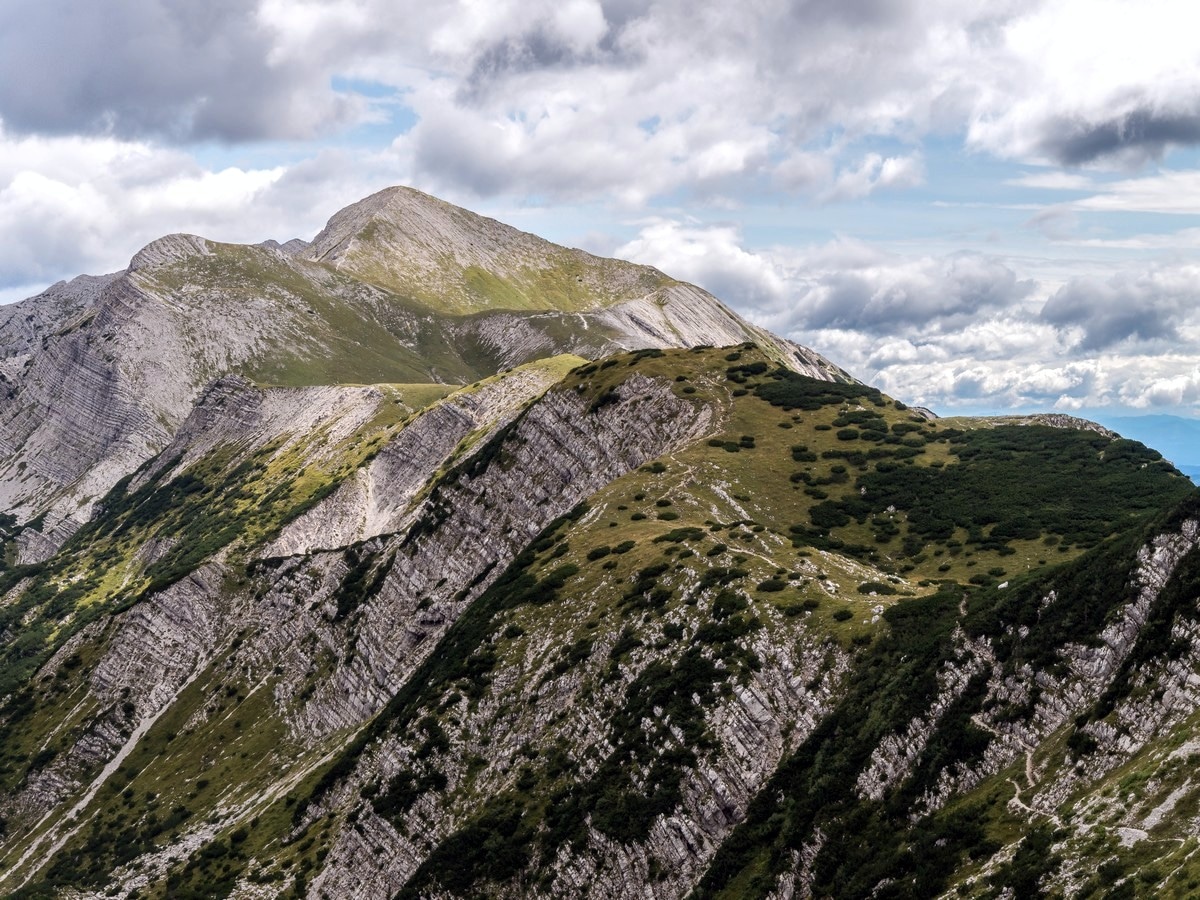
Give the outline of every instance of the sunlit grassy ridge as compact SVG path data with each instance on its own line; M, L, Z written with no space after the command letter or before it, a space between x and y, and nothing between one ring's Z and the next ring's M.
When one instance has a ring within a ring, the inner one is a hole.
M1082 552L1036 527L1005 528L1044 511L1043 525L1073 528L1025 493L983 511L964 509L944 535L912 530L904 507L839 525L821 519L824 503L862 497L862 479L904 466L916 471L968 468L980 454L1003 471L1022 471L1040 457L1057 459L1062 434L1045 429L1011 434L1000 448L926 423L871 389L818 383L767 368L752 350L724 353L724 373L709 354L648 354L634 363L642 373L673 377L679 396L728 405L723 430L710 439L620 479L540 539L463 622L457 669L442 658L421 680L422 694L397 711L393 729L430 729L430 717L459 738L438 711L456 707L453 696L474 686L474 702L486 705L492 679L507 686L506 716L546 680L581 670L601 684L631 650L653 648L657 661L603 707L612 754L598 757L593 777L579 782L553 753L591 712L589 703L538 744L512 790L485 799L483 810L435 851L405 888L408 897L438 888L461 894L551 860L563 842L582 841L584 820L618 841L644 840L653 817L675 810L682 770L703 757L709 693L746 668L769 665L753 648L765 632L770 646L824 635L866 654L864 681L809 744L823 754L842 723L867 723L867 733L855 733L842 778L852 779L880 736L904 724L928 695L940 660L946 659L962 593L952 575L993 586L1016 557L1024 570L1051 567L1033 554L1053 550L1054 564ZM1142 521L1164 502L1189 492L1155 454L1076 434L1066 437L1066 470L1085 478L1097 474L1153 495L1129 515ZM947 812L926 841L931 867L951 865L973 845L992 846L971 810ZM381 788L377 810L401 812L440 780L416 770ZM578 369L571 384L603 404L624 373L608 361ZM852 422L886 425L864 450L844 450L859 439L836 434ZM866 885L904 869L886 855L855 874ZM797 788L814 810L828 807L832 784ZM729 897L769 886L774 881L754 875L734 881ZM648 706L669 710L675 731L655 731ZM1086 536L1096 542L1126 527L1124 516ZM952 484L987 486L997 473L984 467L974 482L965 474ZM824 776L802 755L789 764L813 780ZM548 643L562 651L553 661L529 656ZM898 812L922 786L919 778L892 808ZM1099 498L1094 516L1080 509L1081 520L1106 522ZM864 823L854 818L841 824L849 840ZM528 673L520 691L511 688L514 671ZM481 801L466 787L459 809ZM749 846L768 853L772 842L755 838ZM767 788L764 809L774 810L774 788ZM888 841L903 834L889 821ZM915 897L934 883L917 882ZM823 497L804 492L816 482Z
M544 533L454 628L428 664L316 787L316 798L350 770L372 736L395 732L426 748L430 759L367 789L377 812L400 819L425 793L449 790L438 756L471 737L460 726L471 710L500 704L506 719L533 715L536 695L549 684L583 673L591 699L539 736L512 790L482 794L472 778L458 782L441 802L475 814L430 856L406 889L415 897L436 886L459 894L549 860L562 844L581 840L584 820L620 841L643 839L652 819L677 805L680 774L705 753L705 705L739 673L768 664L752 646L764 637L773 645L826 635L848 649L868 647L904 622L931 648L891 673L898 696L923 697L947 630L926 616L955 610L961 594L951 586L908 610L904 596L935 591L934 576L952 583L938 559L949 558L966 577L981 565L1019 558L1034 569L1033 548L1044 551L1043 534L972 536L969 522L961 526L963 541L936 535L904 550L905 523L883 543L860 524L813 525L813 511L830 498L861 496L845 462L863 477L892 462L933 471L960 464L955 432L945 437L872 389L809 382L761 366L753 349L735 351L645 352L578 367L559 387L591 398L592 409L604 409L632 369L649 377L669 378L679 398L722 405L726 414L714 436L619 479ZM595 759L595 775L581 782L561 754L587 717L608 717L609 756ZM833 423L853 413L873 413L902 440L846 457ZM1127 460L1113 453L1108 466L1167 498L1179 493L1175 478L1165 466L1145 474L1154 453ZM652 648L659 661L628 684L613 681L630 653ZM670 710L677 731L644 731L645 704ZM1004 449L1015 457L1043 451L1054 436L1031 431L1028 448ZM833 490L823 499L803 491L815 481ZM1102 461L1098 446L1084 441L1081 457ZM1054 562L1078 556L1080 548L1055 549ZM899 599L904 615L878 615ZM659 762L637 763L651 746ZM988 518L991 532L1007 518ZM502 464L503 446L488 451ZM1001 576L981 568L988 584ZM864 696L891 689L874 684ZM798 452L797 432L810 441ZM870 535L870 545L845 540ZM886 521L904 521L898 509ZM1030 505L1015 503L1025 517Z
M113 866L159 848L225 810L246 811L143 891L144 896L220 896L244 876L300 895L342 828L354 827L352 805L305 817L370 755L376 737L397 737L413 749L411 766L360 788L374 810L397 825L423 797L454 811L456 827L434 847L405 890L413 897L438 889L466 895L527 870L542 878L558 852L584 844L588 827L625 844L643 840L657 817L678 810L683 777L717 749L709 710L764 667L789 665L797 647L825 646L859 659L834 714L785 763L702 885L702 894L762 895L809 825L821 825L831 842L817 869L824 890L848 897L894 873L923 896L994 846L1019 839L1018 819L1003 811L1003 776L931 819L924 837L908 832L903 812L942 762L979 750L969 716L979 696L968 691L913 783L887 804L860 804L847 789L877 740L918 711L960 625L991 636L1022 612L1021 599L1092 570L1102 578L1130 554L1160 511L1190 495L1192 488L1151 450L1096 434L1025 425L970 431L927 420L868 386L815 381L780 369L754 347L625 353L592 363L564 356L539 364L596 416L619 404L631 376L654 379L697 410L715 410L710 433L609 483L541 534L451 628L428 660L359 734L338 734L314 748L290 744L271 675L250 684L232 661L254 634L238 635L177 699L84 814L85 826L44 874L45 884L104 886ZM10 572L9 586L33 578L0 613L1 631L22 622L21 643L5 646L2 675L14 689L67 636L193 571L216 553L228 555L229 596L268 590L272 569L245 565L282 524L312 507L405 426L417 405L440 402L442 387L389 385L377 416L316 466L305 440L244 453L225 446L177 473L169 466L138 492L114 491L97 520L49 568ZM68 745L72 727L95 713L80 689L110 634L101 629L53 682L12 691L2 712L7 728L0 779L11 790ZM452 500L457 480L506 463L514 430L483 427L468 437L420 494ZM351 628L394 561L367 545L346 549L347 573L335 599L334 623ZM530 734L527 751L501 776L485 758L455 759L455 748L476 745L515 722ZM1048 648L1085 632L1088 583L1081 580L1042 639ZM538 719L538 696L567 691L576 700L549 724ZM138 548L154 538L176 540L153 564L139 563ZM339 650L314 647L312 680L332 671ZM580 732L603 738L586 748L573 743ZM1025 646L1010 651L1013 666L1033 653ZM880 853L864 859L863 834ZM9 863L28 838L3 850Z

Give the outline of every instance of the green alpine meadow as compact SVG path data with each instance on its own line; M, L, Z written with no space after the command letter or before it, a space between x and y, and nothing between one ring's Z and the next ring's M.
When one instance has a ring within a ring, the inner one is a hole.
M240 246L173 234L142 249L121 273L66 282L16 306L0 325L0 892L14 898L1018 898L1186 898L1200 894L1200 490L1156 451L1086 420L1060 414L944 418L866 385L826 358L745 321L709 293L652 268L566 249L407 188L390 188L337 213L313 240Z

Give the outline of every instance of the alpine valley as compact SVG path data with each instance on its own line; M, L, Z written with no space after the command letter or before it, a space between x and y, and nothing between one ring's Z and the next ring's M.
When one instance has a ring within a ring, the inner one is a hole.
M1156 452L1083 420L1054 415L1001 419L942 419L882 394L816 354L745 322L708 293L649 268L563 248L406 188L388 189L337 213L315 240L240 246L175 234L149 244L117 275L78 278L0 312L0 893L13 897L616 898L1195 897L1200 890L1200 491Z

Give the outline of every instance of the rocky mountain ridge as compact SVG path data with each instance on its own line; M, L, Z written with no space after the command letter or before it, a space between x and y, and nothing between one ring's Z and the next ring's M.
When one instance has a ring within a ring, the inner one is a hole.
M312 244L240 246L218 244L192 235L169 235L138 251L125 272L97 279L82 278L10 307L0 326L0 369L8 389L0 398L0 504L23 522L45 522L23 534L22 560L44 560L90 515L94 504L124 475L164 449L212 380L238 373L261 383L297 386L346 383L467 383L505 368L566 351L593 358L618 349L761 341L788 367L839 378L849 377L813 352L779 340L743 321L699 288L673 282L654 270L561 248L414 191L397 187L339 212ZM377 263L404 265L376 284L367 277ZM477 281L475 269L487 275L466 306L456 298ZM559 283L588 293L587 303L559 291ZM550 285L510 281L517 270ZM480 269L504 258L509 269Z
M126 273L61 291L64 311L26 318L18 402L0 408L0 437L10 445L6 566L0 570L0 890L14 897L675 897L1188 896L1200 881L1195 855L1200 786L1190 777L1200 711L1200 494L1154 450L1069 417L939 421L853 379L820 357L744 324L706 293L640 267L589 259L400 188L344 210L311 245L237 247L176 235L146 247ZM447 292L447 312L430 310L435 291ZM452 261L427 251L449 241ZM518 290L534 305L503 305Z

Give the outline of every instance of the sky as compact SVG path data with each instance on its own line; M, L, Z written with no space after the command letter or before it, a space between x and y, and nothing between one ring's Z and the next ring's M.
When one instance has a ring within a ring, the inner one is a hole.
M0 302L24 298L63 278L121 270L143 244L172 231L242 242L313 236L337 209L391 184L408 184L561 243L644 262L707 288L749 318L815 349L898 398L945 414L1045 410L1101 415L1164 413L1200 418L1200 5L1188 0L748 0L729 2L602 0L105 0L0 0Z

